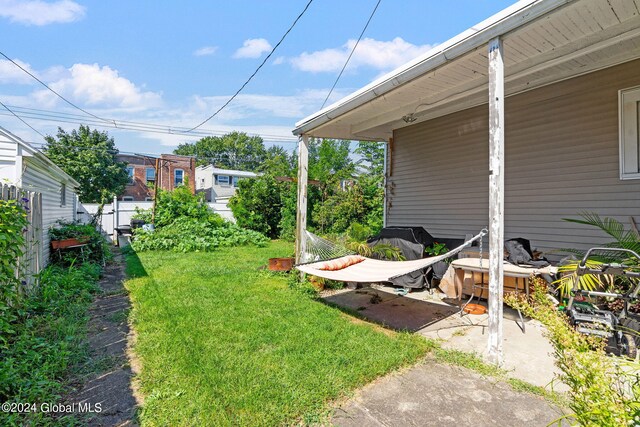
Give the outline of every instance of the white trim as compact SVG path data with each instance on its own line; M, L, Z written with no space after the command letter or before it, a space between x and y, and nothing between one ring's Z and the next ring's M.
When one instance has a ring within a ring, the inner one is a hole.
M180 185L184 185L185 172L183 169L177 168L173 170L173 184L174 188ZM180 183L176 183L176 174L179 170L182 174Z
M639 105L640 101L640 86L629 88L618 90L618 95L619 101L618 105L619 131L619 160L620 180L640 179L640 109ZM624 172L628 167L634 168L637 172ZM630 124L624 118L628 116L632 116ZM625 103L633 103L633 105L625 105ZM632 157L631 159L626 157Z

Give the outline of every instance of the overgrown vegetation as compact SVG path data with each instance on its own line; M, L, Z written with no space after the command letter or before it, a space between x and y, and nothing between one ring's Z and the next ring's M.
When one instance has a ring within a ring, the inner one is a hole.
M62 220L57 222L56 226L49 229L49 236L51 240L63 240L72 238L79 239L87 244L81 248L73 248L59 252L53 249L50 253L51 262L57 264L68 267L75 264L84 262L103 263L111 259L112 255L106 240L98 230L93 225L80 223L79 221L66 221Z
M0 401L19 403L62 403L61 398L70 375L87 357L85 342L88 307L92 300L100 270L97 264L85 263L78 267L66 268L51 266L41 272L39 286L9 307L4 307L2 318L10 328L3 330L0 345ZM35 412L24 414L0 412L0 425L37 425L52 424L71 425L73 415L56 419L53 414L44 413L39 409Z
M0 200L0 349L6 349L11 335L15 333L12 326L17 318L16 307L20 305L21 291L21 274L17 270L17 259L23 255L23 247L24 241L23 230L27 225L27 217L24 207L16 200Z
M581 335L570 325L566 316L559 313L547 295L547 287L537 278L534 282L532 297L528 301L525 296L505 295L505 301L514 308L520 309L526 316L539 320L546 326L548 336L555 350L556 364L561 369L560 379L570 387L568 405L573 412L571 418L580 426L625 426L638 425L640 421L640 366L635 362L620 358L607 356L604 350L604 342L594 336Z
M360 142L355 152L360 160L352 161L349 141L323 140L311 140L309 144L309 161L308 178L315 182L309 185L307 193L308 228L322 234L343 234L354 224L360 224L374 235L382 228L383 196L383 174L384 150L381 144L370 142ZM254 179L241 181L237 192L230 202L230 206L240 226L261 232L272 238L293 239L295 229L297 186L296 182L279 182L275 178L279 176L296 177L297 173L296 158L282 153L272 156L262 169L263 175Z
M159 190L156 202L155 230L136 229L132 245L135 251L160 250L171 250L179 252L204 251L211 251L220 247L251 244L262 246L269 240L262 234L249 229L245 229L228 222L210 210L200 194L193 195L188 186L181 186L172 191ZM151 211L140 211L137 217L151 223Z
M137 335L135 350L143 365L139 379L145 402L140 418L143 425L297 425L322 424L329 412L331 403L385 373L416 361L429 349L428 343L420 336L382 330L378 327L352 319L341 312L290 290L287 285L287 275L258 270L272 257L281 257L291 253L292 245L278 240L263 248L248 246L219 249L214 256L206 253L177 254L169 252L147 252L128 255L129 272L138 277L125 282L133 301L132 319Z

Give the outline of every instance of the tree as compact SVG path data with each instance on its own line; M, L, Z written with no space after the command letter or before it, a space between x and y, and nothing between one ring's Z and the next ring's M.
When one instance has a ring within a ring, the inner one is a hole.
M278 228L281 217L281 192L282 186L271 175L263 175L253 179L239 180L239 187L235 195L229 200L229 205L239 226L260 232L271 238L277 238L279 234Z
M181 144L174 150L174 154L183 155L196 156L198 165L214 164L216 166L231 169L251 171L257 171L266 158L266 151L261 137L257 136L248 136L246 133L234 131L221 137L205 137L194 143L185 143Z
M92 131L88 126L81 125L78 130L73 130L69 134L59 127L56 137L47 136L44 151L45 155L80 184L77 193L81 202L86 203L98 203L102 205L117 195L123 192L129 179L125 163L117 160L118 150L115 145L114 139L109 137L107 132Z
M290 155L282 146L273 146L266 150L265 159L258 171L277 176L294 176L296 165L296 160L294 155Z

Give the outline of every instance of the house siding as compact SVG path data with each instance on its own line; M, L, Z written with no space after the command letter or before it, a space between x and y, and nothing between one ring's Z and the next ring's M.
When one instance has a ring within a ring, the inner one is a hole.
M60 195L61 183L34 164L34 159L27 157L22 157L26 167L22 176L22 188L29 191L36 191L42 193L42 224L43 230L42 258L44 265L48 264L50 249L50 240L48 232L49 228L56 225L56 222L61 219L69 221L74 220L76 207L76 194L69 184L67 184L66 191L66 206L60 206Z
M523 237L531 240L533 246L546 251L556 248L573 247L583 249L609 240L592 227L565 222L562 218L576 218L580 212L595 212L603 216L613 216L629 226L629 216L640 216L640 180L619 180L618 90L640 85L640 60L627 63L507 98L505 104L505 238ZM484 105L397 130L394 134L393 152L389 154L391 175L388 179L387 225L421 225L434 235L444 237L460 237L488 226L488 108Z

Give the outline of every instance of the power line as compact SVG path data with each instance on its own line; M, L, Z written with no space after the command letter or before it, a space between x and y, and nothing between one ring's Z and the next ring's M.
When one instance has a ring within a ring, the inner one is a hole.
M45 114L26 111L21 111L22 116L31 119L59 123L69 123L83 125L89 125L100 128L114 129L147 133L166 134L180 136L198 136L202 137L209 136L215 136L220 137L225 135L230 132L218 131L205 132L204 131L188 133L181 127L175 127L159 125L148 125L124 122L101 122L89 119L81 119L68 115ZM297 139L293 137L247 133L247 135L260 137L267 141L285 143L297 143ZM0 116L10 114L0 112ZM13 115L18 115L12 112Z
M105 121L109 121L106 119L104 119L94 114L87 111L76 105L67 99L51 88L45 83L33 74L24 68L19 64L2 52L0 50L0 55L2 56L12 63L17 67L37 81L47 89L53 93L67 103L73 107L79 110L88 115L100 120Z
M320 109L324 108L325 105L333 91L346 68L357 47L363 36L376 11L382 0L378 0L365 25L347 59L329 92L326 97Z
M84 119L81 115L63 112L10 105L8 106L15 111L34 118L38 117L45 118L50 118L67 120ZM162 130L172 134L186 132L188 128L184 126L165 125L159 124L142 122L123 120L115 120L115 124L118 129L124 129L128 126L135 126L141 128L150 128L156 130ZM266 134L246 133L251 136L257 136L277 140L298 141L297 137L286 135L276 135ZM203 129L199 131L191 133L190 135L219 136L226 135L229 131L210 129ZM114 122L113 119L110 124Z
M45 135L44 135L33 127L22 118L19 116L6 105L0 101L0 105L3 107L27 126L44 138L46 139Z
M196 126L188 130L187 133L197 129L210 120L222 111L226 106L230 104L245 87L252 79L264 65L283 41L296 24L301 18L307 10L311 4L313 0L309 0L305 7L282 37L269 53L258 67L244 83L235 93L235 94L228 99L221 107L205 120Z

